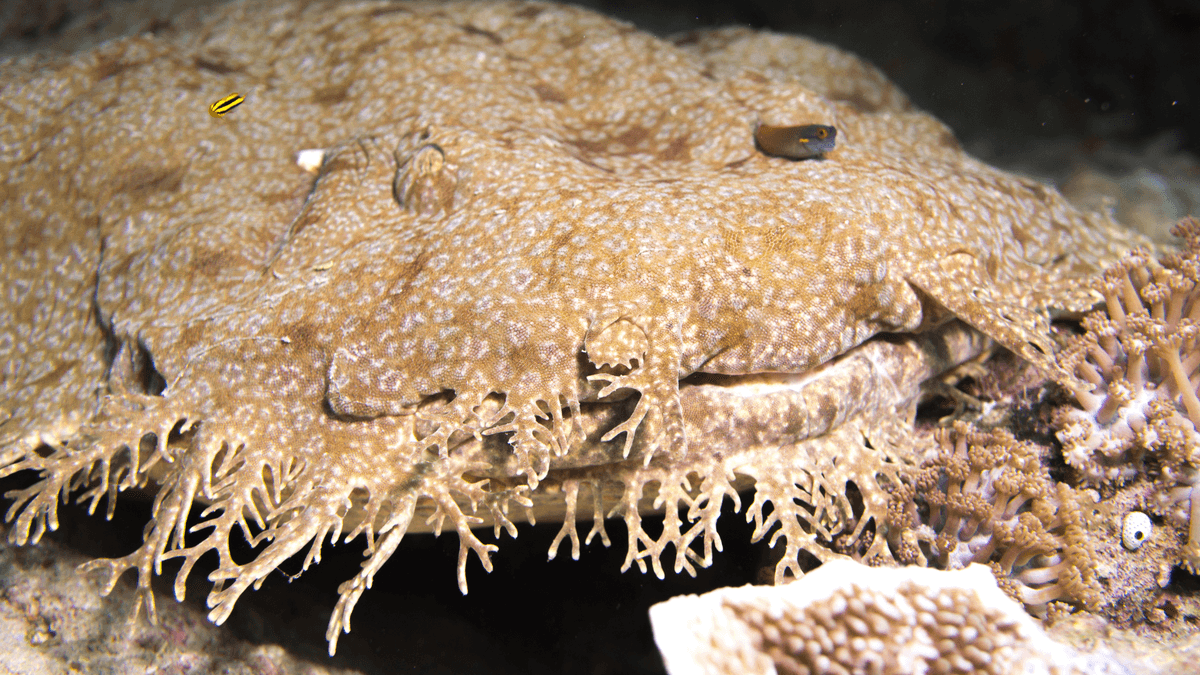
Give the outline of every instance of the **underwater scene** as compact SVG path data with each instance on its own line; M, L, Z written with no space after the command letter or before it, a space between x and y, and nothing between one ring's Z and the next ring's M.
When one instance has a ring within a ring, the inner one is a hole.
M0 665L10 673L560 673L613 674L1200 673L1200 171L1197 109L1200 8L1183 3L745 3L327 0L6 0L0 7L0 162L3 166L0 277Z

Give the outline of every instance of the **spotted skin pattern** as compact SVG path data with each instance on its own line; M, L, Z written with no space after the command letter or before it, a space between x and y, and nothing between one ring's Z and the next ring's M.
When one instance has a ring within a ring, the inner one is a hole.
M828 560L835 536L864 537L887 503L882 481L911 458L911 415L920 381L980 351L984 335L1059 376L1046 321L1050 312L1079 312L1096 301L1079 281L1139 242L1102 216L1077 212L1052 188L992 168L962 153L948 128L917 109L876 70L850 54L801 38L728 28L669 42L575 7L521 3L245 3L216 8L195 28L118 39L76 54L5 62L0 70L4 264L0 271L0 475L29 472L40 480L13 496L11 537L23 544L56 527L60 494L109 508L120 491L155 484L158 499L142 546L125 557L90 564L107 589L131 569L151 611L150 579L165 559L182 558L176 593L201 555L216 552L210 618L223 622L240 595L298 552L311 564L325 545L363 536L369 553L361 573L344 585L328 631L332 650L358 598L408 530L452 528L460 538L459 582L465 592L470 553L488 570L494 550L471 529L492 523L498 532L538 512L565 520L560 540L578 551L575 517L594 516L591 534L605 541L604 516L625 518L631 564L662 574L666 548L675 547L675 572L709 564L720 543L715 524L723 501L745 498L757 534L786 542L777 576L800 574L800 551ZM795 161L759 151L754 125L798 126L815 120L836 127L838 146L820 161ZM255 115L218 125L199 115L211 92L236 88L255 101ZM229 539L236 529L263 546L253 560L234 560ZM666 513L661 535L646 533L640 515L653 507ZM321 149L319 166L297 166L298 152ZM861 507L845 497L849 480L861 493Z

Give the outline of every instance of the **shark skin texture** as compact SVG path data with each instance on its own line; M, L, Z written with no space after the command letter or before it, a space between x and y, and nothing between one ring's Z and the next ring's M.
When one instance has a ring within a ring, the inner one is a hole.
M207 10L184 29L117 39L69 56L23 56L0 64L4 321L0 326L0 475L37 471L39 482L12 495L12 540L31 543L56 526L59 499L76 498L111 509L119 492L148 486L158 491L144 544L126 557L88 564L110 587L134 569L152 615L149 581L163 560L183 558L176 595L199 556L216 551L210 619L223 622L239 596L296 553L315 563L325 542L366 541L363 571L344 584L328 632L332 652L356 602L406 532L453 529L460 538L459 583L464 593L470 552L488 569L493 551L472 529L489 526L515 534L514 520L559 519L577 557L576 518L592 517L591 539L608 540L603 519L622 516L629 532L626 564L662 575L668 547L677 573L709 564L721 544L715 522L725 498L745 508L759 536L786 544L775 581L804 574L799 555L834 560L838 538L861 542L859 559L891 561L881 524L898 470L916 461L912 422L922 383L1000 344L1075 389L1083 385L1055 361L1049 318L1086 312L1101 298L1084 281L1144 241L1104 215L1077 211L1052 188L993 168L964 154L948 128L916 107L877 70L847 52L803 38L733 28L662 39L582 8L530 3L237 3ZM836 128L837 147L811 159L768 156L755 146L755 128L814 124ZM265 546L252 561L234 561L228 545L234 535ZM245 100L218 118L208 109L233 91ZM647 534L639 518L664 513L662 534Z

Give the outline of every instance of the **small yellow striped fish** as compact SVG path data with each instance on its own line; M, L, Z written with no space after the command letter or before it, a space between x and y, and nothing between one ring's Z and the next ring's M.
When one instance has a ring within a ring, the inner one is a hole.
M209 110L212 117L222 117L227 113L239 105L245 100L243 96L235 92L211 104Z

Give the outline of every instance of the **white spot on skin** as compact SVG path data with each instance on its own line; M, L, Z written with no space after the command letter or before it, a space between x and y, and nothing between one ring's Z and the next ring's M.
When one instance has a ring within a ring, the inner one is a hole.
M1122 532L1122 544L1130 551L1138 550L1149 537L1152 531L1152 522L1146 513L1138 511L1132 511L1124 517Z
M143 335L171 383L160 404L127 412L129 435L170 430L182 414L215 444L162 449L170 482L211 470L211 462L191 456L225 442L245 454L225 480L263 482L262 468L291 456L296 472L321 472L319 489L296 488L291 497L325 529L287 528L288 511L268 516L278 547L304 547L311 532L348 531L349 495L360 489L374 500L438 498L468 471L505 484L477 482L454 500L482 492L494 514L519 500L507 479L526 475L530 496L557 448L558 423L536 413L580 402L578 353L590 330L624 319L629 327L606 352L624 367L647 423L639 432L636 414L615 448L640 434L644 458L663 456L656 474L666 509L695 498L718 508L722 500L695 479L724 491L728 442L706 430L686 439L675 400L680 378L702 365L718 373L804 373L877 330L921 323L919 291L948 302L982 283L1000 300L976 303L961 311L986 332L1009 330L995 307L1056 308L1055 299L1095 252L1113 254L1121 238L1069 211L1013 202L1009 179L941 142L950 131L908 107L906 97L863 62L830 48L770 35L771 59L789 49L821 79L848 79L873 113L839 105L819 92L772 80L727 82L721 67L702 73L700 56L568 6L539 8L537 19L508 4L461 3L454 11L385 13L351 8L333 18L290 20L244 11L221 21L231 67L266 63L299 95L258 99L271 110L238 118L240 143L192 124L175 110L194 101L192 73L165 58L147 58L137 72L113 75L125 96L143 103L135 116L94 116L108 94L94 87L95 55L70 56L48 86L24 84L0 153L26 157L48 110L63 132L42 144L18 177L5 221L46 242L2 266L9 322L0 322L0 379L12 382L55 371L69 354L95 354L93 308L104 310L113 335L132 344ZM476 441L491 422L461 412L492 396L523 412L512 420L521 451L464 463L400 409L447 390L462 399L444 423ZM836 123L856 140L829 162L757 161L746 123L769 110ZM38 416L7 421L65 439L93 415L96 383L106 377L103 359L89 357L37 388ZM394 187L398 159L419 146L455 187L450 208L422 215L397 208ZM831 435L809 454L830 459L819 480L835 487L854 479L867 504L880 504L877 448ZM739 464L751 479L776 471L773 518L807 518L818 508L790 478L794 470L814 482L819 467L803 462L783 471L778 454L766 449ZM170 186L109 199L99 227L87 220L108 176L125 169ZM907 423L889 402L857 412L880 434L900 437ZM160 552L149 541L137 555L111 563L114 576L135 565L145 583ZM620 464L586 469L637 496L643 489ZM240 516L254 491L219 491L212 507ZM939 270L942 252L961 252L996 264ZM891 275L905 302L882 295L872 308L869 284ZM383 542L341 607L348 607L390 549ZM676 535L634 555L659 573L661 545L688 546ZM337 106L298 92L352 83ZM443 499L451 528L470 538L471 517ZM841 402L848 392L836 379L814 385L821 401ZM186 513L186 500L163 500L154 518L168 523ZM238 583L256 584L271 564L238 565ZM462 35L464 25L504 34L504 47ZM1032 244L1009 256L1012 223L1020 223ZM326 404L375 415L352 423L328 414ZM178 555L200 556L225 536L219 530ZM79 472L45 483L48 504ZM1062 253L1072 260L1042 274L1030 260L1052 260ZM382 532L402 535L404 513L395 508ZM437 474L413 481L413 466L439 461ZM235 598L216 589L217 618L227 615ZM698 524L705 542L714 536L715 511ZM174 47L158 41L129 45L136 53ZM314 183L297 222L297 188ZM418 33L424 48L402 48L396 39ZM905 320L881 327L872 317L894 313ZM820 556L819 541L786 541ZM25 442L34 470L48 461ZM467 539L485 565L490 547ZM74 426L61 426L56 411L74 412ZM349 613L331 618L331 629L348 626ZM289 31L277 40L255 39L276 29ZM316 32L336 19L338 36ZM192 268L220 267L217 280ZM114 253L99 258L101 235ZM64 165L80 180L60 181ZM950 197L964 205L950 218ZM315 40L334 49L305 50Z
M318 172L323 160L326 151L322 149L307 149L300 151L297 155L296 164L303 170L314 175Z

